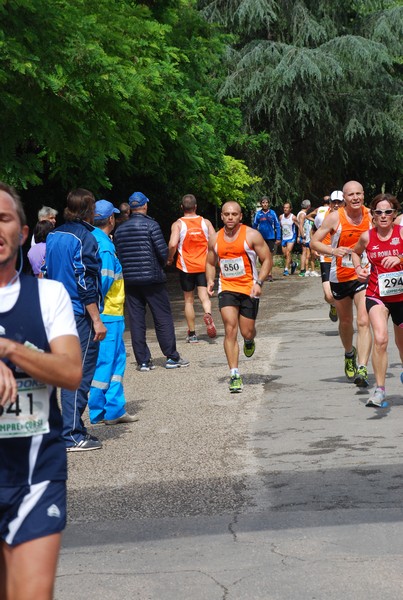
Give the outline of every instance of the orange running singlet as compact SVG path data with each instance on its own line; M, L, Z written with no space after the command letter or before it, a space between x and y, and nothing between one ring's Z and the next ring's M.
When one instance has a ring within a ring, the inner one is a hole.
M358 225L351 224L347 219L345 208L341 207L338 212L339 218L339 225L336 231L332 236L332 247L335 248L341 246L353 248L362 234L370 229L371 226L368 209L361 207L362 215L361 223ZM351 253L341 257L333 256L329 280L334 283L351 281L357 279L357 275L352 262Z
M224 237L224 228L218 232L215 250L219 260L220 275L219 280L218 293L224 291L228 291L250 295L254 283L257 279L256 258L256 254L254 250L250 248L246 240L246 234L248 227L242 224L235 240L231 241L227 241Z
M176 263L177 268L186 273L201 273L205 272L206 258L208 247L208 228L202 216L195 216L193 217L186 217L179 219L181 228L178 246L178 251Z

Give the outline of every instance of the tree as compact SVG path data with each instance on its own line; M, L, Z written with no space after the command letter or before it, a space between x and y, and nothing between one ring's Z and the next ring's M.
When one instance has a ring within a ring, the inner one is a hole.
M359 178L370 191L386 186L390 190L399 191L402 187L402 86L401 69L403 13L402 2L343 0L337 3L324 0L271 1L255 0L218 0L198 2L205 17L237 35L237 40L228 51L228 76L220 92L222 98L239 98L243 114L245 137L258 142L242 147L247 164L253 164L255 173L262 177L265 188L279 199L290 197L320 196L340 186L348 178Z

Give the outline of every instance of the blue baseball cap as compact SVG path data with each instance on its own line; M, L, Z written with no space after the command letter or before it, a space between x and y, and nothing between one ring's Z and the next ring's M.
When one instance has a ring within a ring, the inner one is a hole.
M141 192L135 192L130 196L128 201L131 208L137 208L143 206L149 202L149 199Z
M94 221L98 220L102 220L108 218L115 213L120 213L120 211L110 202L106 200L102 199L95 203L95 208Z

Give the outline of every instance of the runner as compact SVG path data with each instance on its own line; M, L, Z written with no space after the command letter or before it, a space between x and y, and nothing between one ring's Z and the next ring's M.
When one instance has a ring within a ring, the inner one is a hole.
M388 360L387 356L388 334L388 318L390 314L394 328L395 342L403 363L403 272L402 268L403 256L403 229L400 225L393 222L400 207L396 197L389 194L379 194L373 200L370 207L373 218L374 228L362 234L354 249L352 256L355 269L359 280L364 282L369 277L366 293L366 306L374 336L374 344L372 354L372 363L376 381L376 385L367 402L367 406L383 407L385 399L385 382ZM371 268L361 266L362 254L366 252Z
M209 247L206 266L207 288L211 297L214 293L215 267L218 259L220 269L218 295L219 307L225 330L224 348L230 370L230 379L229 390L233 393L242 392L243 384L238 367L239 357L239 345L237 340L238 328L244 339L243 351L246 357L252 357L255 351L255 341L256 331L255 324L263 283L267 276L270 264L269 250L263 238L259 232L242 224L242 214L240 205L236 202L230 201L223 205L221 217L225 227L209 238ZM260 272L257 274L256 263L257 256L261 264Z
M53 590L62 531L66 522L66 451L62 436L62 419L56 397L56 386L73 390L77 388L82 376L80 347L70 298L61 283L20 274L22 267L21 247L28 235L25 216L20 200L14 189L0 182L0 599L5 600L52 600ZM20 271L16 272L17 256L20 255Z
M185 311L185 316L188 328L186 342L196 344L199 340L196 334L195 327L194 292L197 287L197 293L204 311L203 319L206 326L207 335L211 338L216 338L216 329L211 312L211 302L207 290L207 284L205 272L205 268L209 236L213 235L215 231L210 221L197 214L197 204L195 196L189 193L182 198L181 207L185 215L172 224L170 239L168 245L168 253L167 266L172 265L176 252L177 254L176 266L180 273L180 284L184 295Z
M329 313L329 317L332 322L337 322L338 318L336 308L334 304L334 300L329 281L331 264L332 260L331 256L320 254L319 256L323 291L325 300L330 306ZM317 231L320 228L324 220L328 213L339 209L340 206L344 204L343 194L342 191L333 191L326 203L324 198L324 205L316 210L316 214L314 218L314 224ZM331 237L329 232L322 242L327 245L331 245Z
M365 282L358 280L351 257L351 251L357 242L361 234L370 228L371 220L368 209L363 206L364 198L363 186L357 181L348 181L343 188L343 197L346 205L326 216L319 230L315 233L311 241L311 247L319 253L332 255L332 260L329 280L339 320L339 335L345 351L345 373L348 380L360 387L368 387L368 374L367 367L372 341L368 316L365 304ZM357 309L357 350L353 345L354 328L353 315L353 305ZM331 245L325 244L324 240L330 232L331 238Z
M282 235L282 250L285 261L283 276L287 276L290 274L290 270L295 271L295 267L292 264L292 253L297 237L297 229L302 238L303 233L299 226L297 218L292 212L292 207L291 203L287 202L283 206L283 213L279 218Z
M276 213L273 209L270 208L271 202L267 196L263 196L260 201L261 209L256 212L253 222L252 227L260 232L269 248L270 252L270 266L267 281L272 282L273 280L272 272L273 264L273 256L277 250L277 248L281 241L281 232L280 223Z

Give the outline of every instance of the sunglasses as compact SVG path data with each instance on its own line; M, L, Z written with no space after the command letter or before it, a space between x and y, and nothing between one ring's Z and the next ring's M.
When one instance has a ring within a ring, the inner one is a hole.
M395 211L394 209L388 209L384 210L374 210L372 211L374 215L380 216L384 214L388 216L392 215Z

